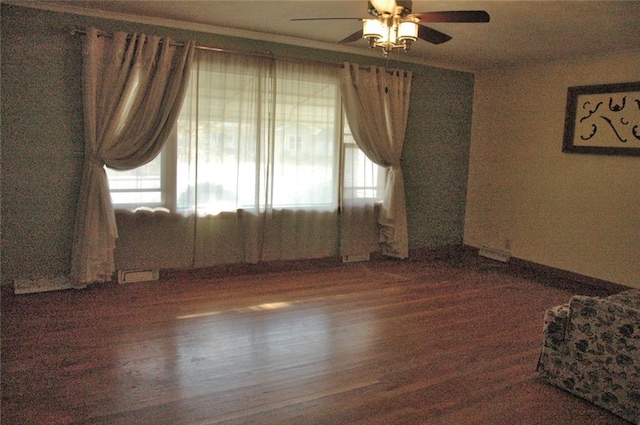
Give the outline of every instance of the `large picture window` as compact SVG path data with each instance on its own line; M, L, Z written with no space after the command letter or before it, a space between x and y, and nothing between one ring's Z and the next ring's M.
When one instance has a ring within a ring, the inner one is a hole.
M198 51L187 92L175 131L159 156L144 166L126 172L107 170L113 203L116 209L161 208L182 214L214 215L227 211L248 210L259 212L266 208L287 209L336 210L341 197L379 199L382 192L383 172L362 153L353 140L343 115L336 67L236 55L218 52Z

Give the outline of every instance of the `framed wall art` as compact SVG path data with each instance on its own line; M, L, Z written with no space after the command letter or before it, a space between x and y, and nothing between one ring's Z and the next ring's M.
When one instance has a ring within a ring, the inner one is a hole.
M563 146L562 152L613 155L629 155L640 156L640 81L627 83L568 87Z

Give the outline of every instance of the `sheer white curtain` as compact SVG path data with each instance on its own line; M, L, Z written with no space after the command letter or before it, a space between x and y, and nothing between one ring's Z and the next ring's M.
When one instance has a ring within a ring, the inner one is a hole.
M149 162L157 155L175 123L180 110L194 48L192 41L178 47L170 39L138 34L115 33L111 36L100 35L97 29L89 28L83 44L83 95L85 138L85 159L76 217L70 276L78 284L109 281L115 269L113 252L118 234L104 165L119 169L135 168Z
M340 124L340 99L335 68L208 51L197 51L197 63L178 123L177 147L176 210L185 215L195 215L193 265L199 267L241 261L249 262L333 256L337 251L337 220Z
M380 227L380 239L383 254L404 259L408 256L408 244L406 208L403 177L400 162L408 114L412 73L401 71L389 72L383 68L371 67L363 70L356 64L345 63L340 72L340 83L345 112L356 143L369 159L386 169L385 192L379 219Z
M377 220L386 172L366 157L355 142L343 116L337 67L272 59L197 49L188 88L172 141L153 162L133 171L121 172L108 170L114 201L123 210L116 215L121 233L116 252L119 268L169 268L206 267L220 264L361 255L379 250Z
M354 139L348 124L345 119L344 125L343 146L343 185L341 201L341 214L340 253L343 257L351 257L362 258L380 250L379 241L379 228L378 221L384 186L384 169L371 161L367 157L358 146Z

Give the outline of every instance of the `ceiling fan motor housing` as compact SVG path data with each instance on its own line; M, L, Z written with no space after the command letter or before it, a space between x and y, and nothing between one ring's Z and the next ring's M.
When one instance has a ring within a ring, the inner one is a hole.
M390 15L394 17L404 17L411 13L412 7L412 0L399 0L394 2L395 6L390 8L386 7L393 11L382 10L382 11L377 9L371 1L368 1L368 7L367 12L374 17L378 17L386 15Z

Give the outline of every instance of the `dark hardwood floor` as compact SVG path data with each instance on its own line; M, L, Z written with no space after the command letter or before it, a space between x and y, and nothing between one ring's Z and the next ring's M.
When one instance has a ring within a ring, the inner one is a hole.
M84 290L13 296L5 287L2 299L2 424L538 424L628 424L623 419L538 380L534 372L542 338L542 318L546 308L566 302L580 285L551 285L549 279L518 275L508 269L479 264L475 258L422 261L381 261L237 275L170 275L158 282L94 286Z

